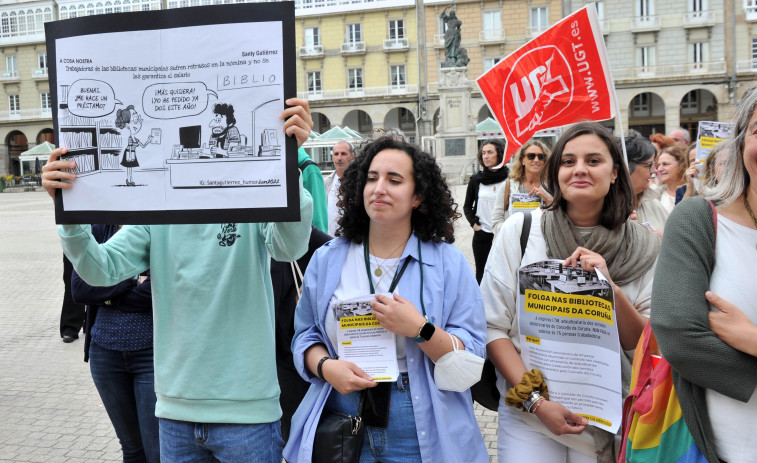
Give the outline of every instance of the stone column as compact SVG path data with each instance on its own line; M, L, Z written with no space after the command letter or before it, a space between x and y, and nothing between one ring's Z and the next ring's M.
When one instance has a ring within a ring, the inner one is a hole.
M665 100L665 133L668 134L672 131L680 127L680 104L672 104Z
M436 136L436 152L437 158L450 184L458 184L464 182L467 174L471 171L470 167L477 157L477 142L475 130L475 120L471 114L471 91L473 82L468 79L468 69L464 67L442 67L440 71L439 93L440 103L440 114L439 127Z

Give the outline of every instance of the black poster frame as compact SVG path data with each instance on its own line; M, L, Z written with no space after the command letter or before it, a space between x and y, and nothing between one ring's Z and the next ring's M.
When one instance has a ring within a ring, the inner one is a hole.
M48 70L51 96L53 104L52 113L55 136L60 137L58 114L59 107L57 73L56 40L71 37L118 32L157 30L196 26L254 22L281 22L283 70L283 94L285 99L296 97L296 66L294 1L204 6L163 10L97 15L45 23L47 54L51 65ZM285 136L285 149L286 207L276 207L163 210L136 210L122 211L88 210L66 211L61 190L56 190L55 207L55 219L58 224L185 224L214 223L292 222L300 220L299 197L299 174L297 166L297 142L294 136Z

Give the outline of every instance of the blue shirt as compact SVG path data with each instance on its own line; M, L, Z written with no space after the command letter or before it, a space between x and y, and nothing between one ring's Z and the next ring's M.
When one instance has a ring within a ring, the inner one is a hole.
M312 384L293 418L289 439L283 455L289 463L311 462L314 434L321 412L332 389L331 385L314 376L305 366L304 355L309 346L319 343L324 344L331 355L335 357L335 349L328 339L325 326L329 302L338 282L350 244L345 238L338 238L322 246L313 257L306 272L302 295L296 311L294 340L292 346L295 365L300 375ZM438 390L434 382L434 364L413 341L408 341L406 354L417 434L423 462L485 463L489 461L488 453L473 410L473 404L469 390L462 393ZM486 320L481 294L469 265L461 252L451 244L422 242L424 301L428 318L437 326L456 336L464 343L466 350L480 357L485 357ZM411 256L410 262L398 286L399 292L420 310L420 263L418 259L418 239L412 235L401 258Z

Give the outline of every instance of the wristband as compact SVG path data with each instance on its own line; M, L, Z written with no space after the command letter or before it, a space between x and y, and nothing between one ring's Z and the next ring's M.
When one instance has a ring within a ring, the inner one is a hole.
M317 375L321 380L326 381L323 376L322 369L323 363L327 360L331 359L331 357L330 356L326 356L322 358L321 358L317 366Z
M505 398L505 404L509 406L514 407L527 412L529 409L524 406L524 402L528 401L530 395L535 392L547 399L549 399L548 389L540 371L537 369L533 369L524 373L519 385L514 386L507 391ZM538 398L535 396L529 405L533 404Z
M530 414L536 414L536 412L542 403L546 400L544 397L540 397L536 402L534 402L532 406L528 410Z

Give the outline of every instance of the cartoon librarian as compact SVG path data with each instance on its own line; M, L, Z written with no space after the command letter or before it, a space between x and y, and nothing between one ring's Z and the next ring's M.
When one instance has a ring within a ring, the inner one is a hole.
M135 110L133 105L130 105L124 109L117 111L115 124L120 129L128 128L129 132L128 142L121 161L121 165L127 168L126 186L136 186L133 180L132 173L132 168L140 166L136 156L136 146L143 148L153 139L151 134L143 144L135 135L141 130L143 121L140 115Z

